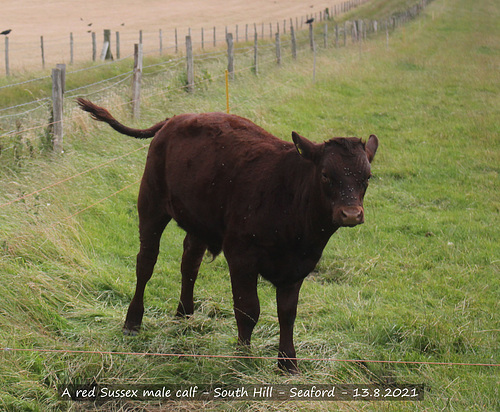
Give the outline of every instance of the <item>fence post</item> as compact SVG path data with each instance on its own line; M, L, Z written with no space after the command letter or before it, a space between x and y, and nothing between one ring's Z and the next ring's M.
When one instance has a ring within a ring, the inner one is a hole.
M116 59L120 59L120 35L118 31L116 31Z
M258 75L258 35L257 31L254 31L254 71L255 75Z
M111 51L111 32L109 29L105 29L104 32L104 44L108 43L108 46L106 51L104 54L104 47L103 49L103 53L104 57L103 60L113 60L113 57Z
M65 87L66 69L66 64L57 64L56 67L57 68L61 70L61 77L62 89L63 95L65 92Z
M110 46L109 41L108 43L107 41L103 43L103 48L101 52L100 60L105 60L107 54Z
M74 61L74 41L73 34L71 31L70 36L70 64L73 65Z
M45 69L45 62L44 47L44 43L43 36L40 37L41 52L42 64L42 68Z
M281 47L280 34L278 31L275 35L276 49L276 60L278 65L282 64L281 63Z
M234 79L234 48L233 37L232 33L227 33L226 37L228 54L228 71L231 77L231 79Z
M59 67L52 69L52 119L51 123L52 137L52 147L55 153L62 153L63 137L63 78L62 74L63 70Z
M326 49L328 46L328 25L326 22L324 25L324 48Z
M187 91L191 94L194 90L194 63L193 58L192 41L191 36L187 35L185 39L186 39L186 52L187 74Z
M92 59L95 63L96 60L97 50L96 33L94 32L92 32Z
M177 55L178 51L178 35L177 28L175 28L175 52Z
M5 36L5 65L6 75L8 76L10 75L9 58L9 40L8 36Z
M134 44L134 64L132 86L132 114L134 119L138 119L140 115L140 92L142 73L142 44Z
M291 46L292 58L295 59L297 58L297 51L296 38L295 29L293 25L290 25L291 39Z
M314 39L313 28L313 24L311 23L309 23L309 38L311 51L314 51Z

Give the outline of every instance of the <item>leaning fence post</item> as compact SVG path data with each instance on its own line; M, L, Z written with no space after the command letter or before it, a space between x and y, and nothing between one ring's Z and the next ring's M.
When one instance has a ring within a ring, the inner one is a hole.
M193 58L192 41L191 36L187 35L185 39L186 39L186 52L187 74L187 91L191 93L192 92L194 91L194 63Z
M62 153L63 137L63 88L64 90L63 81L63 71L61 67L52 69L52 119L51 123L52 137L52 147L55 153Z
M228 71L231 77L231 79L234 79L234 48L233 37L232 33L227 33L226 37L228 52Z
M132 92L132 114L134 119L138 119L140 115L140 92L142 73L142 44L134 44L134 67L133 71Z

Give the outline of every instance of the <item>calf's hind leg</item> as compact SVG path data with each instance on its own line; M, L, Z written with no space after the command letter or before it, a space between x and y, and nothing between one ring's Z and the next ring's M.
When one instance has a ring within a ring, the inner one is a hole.
M204 243L195 236L191 234L187 233L183 243L184 249L181 266L182 282L181 295L179 304L177 309L176 316L188 316L193 314L194 308L193 291L203 257L207 248L206 244Z
M143 303L145 287L152 275L158 256L161 236L166 226L171 219L169 215L164 215L160 217L154 217L148 213L141 213L141 208L139 208L140 251L137 256L136 274L137 280L135 292L134 296L129 306L123 330L124 334L129 335L134 335L139 331L142 321L144 310L144 303Z
M278 367L283 370L293 374L299 373L297 365L296 353L293 341L293 329L296 316L299 293L303 281L301 280L294 284L286 286L281 286L277 287L276 292L278 315L280 328L279 351L279 356Z

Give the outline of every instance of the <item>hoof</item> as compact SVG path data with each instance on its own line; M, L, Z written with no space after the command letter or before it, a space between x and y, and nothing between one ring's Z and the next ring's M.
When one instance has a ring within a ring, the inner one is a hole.
M140 332L136 329L130 329L126 327L123 327L123 334L126 336L135 336Z
M279 359L277 367L278 365L279 370L284 374L295 375L299 375L300 371L297 366L297 363L296 359Z

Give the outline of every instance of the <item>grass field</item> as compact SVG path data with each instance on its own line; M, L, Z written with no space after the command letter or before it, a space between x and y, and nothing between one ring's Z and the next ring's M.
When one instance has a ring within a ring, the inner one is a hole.
M312 58L302 58L254 76L241 74L231 84L232 112L249 118L276 135L288 140L293 129L316 142L343 135L367 138L372 132L381 139L365 203L366 223L358 228L340 230L332 237L315 272L307 278L301 291L295 333L298 358L325 358L450 363L446 365L300 361L301 375L292 377L278 373L273 360L257 359L174 358L126 355L0 351L0 409L10 411L88 410L91 406L61 401L55 388L61 383L144 384L305 384L376 383L425 384L426 392L423 402L184 402L172 404L138 403L101 405L98 410L241 410L492 411L500 409L500 367L456 365L452 363L499 363L499 249L500 84L498 80L500 27L497 22L500 6L495 0L435 0L419 18L391 35L387 49L385 34L356 47L322 50L317 57L316 82L312 82ZM185 321L173 318L180 291L179 265L184 233L172 223L164 235L159 262L146 291L146 310L143 329L137 337L122 336L121 327L135 284L135 255L138 250L136 194L146 155L144 143L122 136L101 125L92 124L82 113L67 131L64 156L24 156L13 166L1 167L0 204L125 154L135 152L70 181L0 209L0 348L235 355L236 332L227 264L222 256L213 261L205 259L195 291L196 313ZM141 124L146 126L176 112L225 110L224 85L217 81L189 96L180 91L152 97L143 103ZM276 356L279 332L273 286L260 281L261 317L254 333L252 355ZM77 215L71 215L120 190L120 192ZM117 117L127 120L123 108L116 109ZM389 1L379 0L380 11ZM365 12L375 13L374 8L366 5Z

